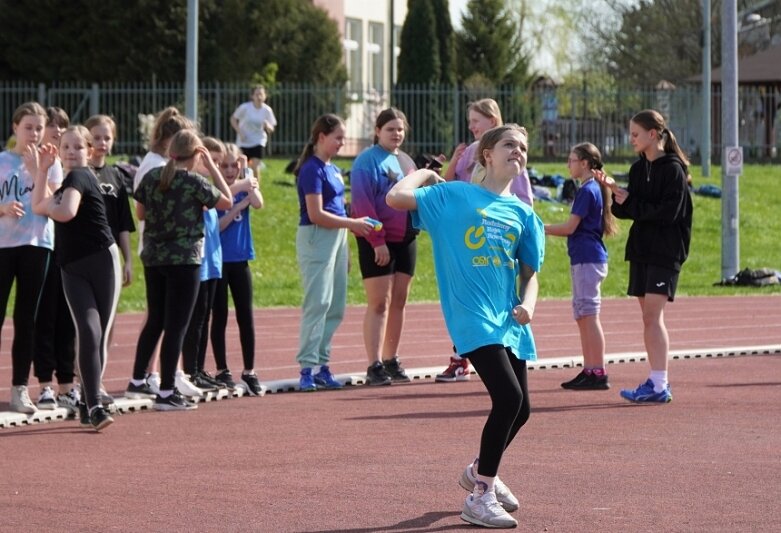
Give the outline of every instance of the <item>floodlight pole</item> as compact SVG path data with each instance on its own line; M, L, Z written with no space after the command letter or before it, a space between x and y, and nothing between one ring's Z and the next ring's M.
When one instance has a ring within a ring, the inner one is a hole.
M739 214L738 175L728 175L728 147L739 147L738 124L738 68L737 45L737 9L736 0L722 0L722 41L721 45L722 99L722 206L722 279L732 278L739 271Z
M187 7L186 62L185 99L185 113L187 117L194 121L198 121L197 104L198 64L198 18L199 0L188 0Z
M702 177L710 177L711 151L711 91L712 93L711 81L711 0L703 0L703 40L702 44L703 48L702 65L703 72L702 81L702 137L700 149L701 157Z

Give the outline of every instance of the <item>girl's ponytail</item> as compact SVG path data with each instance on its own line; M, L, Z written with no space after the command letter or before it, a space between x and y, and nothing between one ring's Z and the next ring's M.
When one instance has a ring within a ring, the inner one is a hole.
M603 206L602 212L603 232L606 237L610 237L618 234L618 225L616 219L613 215L611 210L612 202L612 192L607 185L600 183L600 187Z
M304 162L312 156L314 152L314 143L310 140L304 147L299 157L293 170L293 173L297 180L301 168Z
M176 172L176 160L172 158L166 164L161 172L160 181L158 187L159 190L164 193L170 189L173 178Z
M315 148L320 138L321 134L325 136L329 135L340 126L344 127L344 121L338 116L330 113L322 115L316 119L312 126L311 130L310 139L304 147L299 157L293 170L293 174L298 178L300 170L303 165L314 153Z
M690 162L678 143L675 136L669 128L665 127L662 130L662 134L664 138L664 142L663 149L665 153L675 153L682 162L684 166L684 173L688 173L688 167L690 166Z
M204 145L195 131L190 129L182 129L172 137L169 148L170 159L162 170L158 189L164 193L170 189L172 182L177 170L176 164L194 158L197 154L196 149Z

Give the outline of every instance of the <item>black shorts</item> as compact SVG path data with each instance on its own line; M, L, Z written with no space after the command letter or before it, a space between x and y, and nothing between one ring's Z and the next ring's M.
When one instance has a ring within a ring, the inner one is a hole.
M357 237L358 253L362 279L383 276L398 273L402 273L414 276L416 261L416 239L414 238L400 242L386 242L390 255L390 262L384 266L376 265L374 248L366 239Z
M655 294L666 295L670 302L674 301L679 272L668 268L642 263L630 262L629 275L629 284L627 294L630 296L642 297L648 294Z
M245 155L250 159L263 159L263 153L264 147L260 145L249 147L241 147L241 152Z

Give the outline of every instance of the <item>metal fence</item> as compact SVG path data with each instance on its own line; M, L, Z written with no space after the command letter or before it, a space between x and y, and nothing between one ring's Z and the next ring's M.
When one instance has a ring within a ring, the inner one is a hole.
M468 101L491 96L499 103L505 122L517 122L529 129L531 157L550 159L565 157L571 145L584 141L594 142L610 158L630 156L632 152L628 142L627 125L633 113L645 108L655 108L663 113L682 146L694 160L698 160L701 142L702 95L699 86L687 86L669 90L617 90L569 89L545 87L529 90L506 87L480 89L445 86L395 86L392 94L373 91L347 92L344 87L328 87L300 84L279 84L270 89L268 102L275 111L279 124L268 147L274 155L296 155L308 137L311 123L320 113L336 112L346 117L349 137L344 155L353 155L372 141L374 120L380 110L392 104L405 111L412 126L405 149L412 153L424 152L449 153L456 144L469 141L471 137L467 129L466 110ZM4 143L11 134L11 117L16 106L26 101L36 100L46 106L59 106L66 110L74 123L82 122L92 114L101 113L113 116L119 128L114 153L137 154L144 152L145 146L139 115L153 114L170 104L184 108L184 84L152 82L115 84L0 82L0 139ZM761 88L741 87L739 92L740 142L748 161L778 161L781 126L781 88ZM226 140L235 140L229 118L237 105L248 99L249 89L246 84L209 82L199 84L199 122L204 133ZM712 94L712 151L714 163L720 161L721 145L720 94Z

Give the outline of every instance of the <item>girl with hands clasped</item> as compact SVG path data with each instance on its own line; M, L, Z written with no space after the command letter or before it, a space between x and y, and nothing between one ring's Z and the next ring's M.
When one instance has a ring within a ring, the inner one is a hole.
M78 366L83 392L81 406L81 425L100 430L114 422L101 403L100 384L107 360L108 337L114 318L122 282L118 249L109 226L104 199L97 177L87 165L94 151L92 136L84 126L74 126L65 130L60 142L60 152L66 176L60 188L53 195L47 184L47 171L57 158L57 149L50 144L40 148L40 162L33 192L33 209L36 214L48 216L55 221L57 261L60 269L64 294L75 325Z
M665 303L673 301L681 267L688 256L692 224L692 201L687 182L687 170L689 162L661 114L654 110L645 110L636 114L629 123L630 142L640 158L630 166L628 188L618 187L614 180L602 174L595 176L613 192L612 214L619 218L633 220L627 241L625 259L630 262L628 295L637 297L643 317L644 341L651 369L649 378L634 390L621 390L620 396L629 401L640 403L667 403L673 399L668 380L669 339L664 320Z
M299 385L300 391L314 391L318 388L339 389L343 385L333 377L329 367L332 337L343 318L346 305L349 251L346 232L350 230L365 239L373 229L373 224L366 217L350 218L346 215L344 199L345 186L340 170L331 161L343 146L345 138L345 126L341 118L331 113L317 118L312 127L310 140L304 148L294 171L296 178L300 209L300 217L296 240L297 257L304 291L299 348L296 359L301 367Z
M546 235L567 237L567 247L571 265L572 300L573 314L579 329L584 362L584 369L573 379L561 384L562 388L576 390L608 390L609 386L605 365L605 340L599 316L601 301L600 287L608 272L608 259L607 250L602 240L603 235L611 236L617 232L617 226L610 210L610 189L596 180L596 175L605 181L599 149L591 143L582 143L573 147L568 159L568 168L571 177L579 181L580 185L573 202L570 216L565 223L544 225Z
M512 123L487 131L481 138L476 157L486 171L485 179L476 185L457 181L429 187L437 179L431 170L419 170L397 183L387 195L387 204L394 208L412 211L413 224L431 234L442 310L449 333L461 356L468 359L483 381L491 398L491 410L482 432L479 455L462 473L459 484L471 493L465 501L461 518L476 525L499 528L516 527L517 521L507 513L518 509L518 500L496 475L503 453L529 418L530 406L528 394L526 360L536 360L536 350L530 326L537 298L538 284L536 273L540 268L544 253L544 232L542 223L529 206L510 193L511 181L526 167L527 141L526 130ZM521 298L515 281L521 276Z

